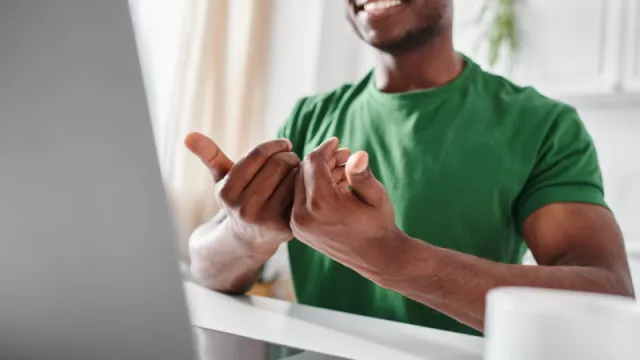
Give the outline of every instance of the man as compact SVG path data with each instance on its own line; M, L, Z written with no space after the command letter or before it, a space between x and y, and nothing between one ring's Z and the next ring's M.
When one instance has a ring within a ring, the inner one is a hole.
M186 138L186 145L208 165L218 183L217 194L224 209L220 216L197 230L191 238L192 272L203 284L220 291L240 293L248 289L262 265L282 243L288 242L295 292L299 303L475 335L483 330L485 296L490 289L502 286L534 286L634 296L621 233L604 200L600 169L592 141L574 109L484 71L471 60L455 52L452 43L452 0L346 0L350 21L360 37L378 50L375 70L358 83L346 85L330 93L303 98L280 130L279 139L260 145L234 165L211 140L195 133ZM540 266L519 265L528 246Z

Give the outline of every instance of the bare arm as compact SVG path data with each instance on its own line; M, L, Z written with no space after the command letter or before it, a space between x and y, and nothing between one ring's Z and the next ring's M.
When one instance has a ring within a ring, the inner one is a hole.
M295 236L309 246L323 253L383 287L393 290L450 316L478 330L484 327L485 298L488 291L496 287L511 286L542 287L612 294L633 297L634 293L621 233L611 212L600 206L583 203L554 203L542 207L527 216L522 228L523 236L541 266L525 266L499 263L431 245L425 241L410 237L397 228L391 203L384 187L374 176L368 166L368 155L363 152L356 153L348 160L345 172L351 186L351 191L343 191L336 188L329 178L326 163L330 151L337 143L326 142L311 153L303 162L295 184L295 196L292 214L292 228Z
M279 246L293 238L289 223L293 197L293 187L300 160L291 150L292 144L287 140L279 139L260 144L235 164L226 156L212 140L200 134L195 133L188 136L185 141L186 146L210 169L216 185L216 197L223 210L211 221L199 227L191 236L189 246L191 261L191 273L195 280L214 290L235 294L247 292L253 284L261 267L276 251ZM346 186L343 164L350 155L348 149L340 149L331 155L331 164L333 180Z
M261 248L254 242L247 242L230 230L227 221L228 217L223 210L216 217L209 222L202 225L192 234L189 242L191 258L191 273L198 282L212 289L230 293L244 293L251 289L263 264L277 251L277 244Z
M293 238L288 223L288 215L292 200L292 179L301 160L291 151L291 143L286 140L275 140L258 145L235 164L230 160L212 140L200 134L195 133L189 135L185 140L186 145L210 170L216 186L216 197L223 210L214 219L198 228L192 235L189 242L192 275L196 281L214 290L231 293L244 293L250 289L261 267L273 254L280 244Z
M404 295L434 308L478 330L482 330L484 325L485 298L488 291L500 286L531 286L613 294L633 297L634 293L622 237L613 215L605 209L595 205L568 203L559 203L547 206L532 214L525 222L523 231L528 245L540 266L527 266L502 264L449 250L435 247L419 240L405 239L408 246L402 257L402 261L394 261L384 273L391 274L389 278L373 280ZM403 264L402 269L397 269L397 264Z

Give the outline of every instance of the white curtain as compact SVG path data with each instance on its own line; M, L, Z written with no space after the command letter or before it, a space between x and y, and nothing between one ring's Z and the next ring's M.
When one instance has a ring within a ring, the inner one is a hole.
M133 12L149 96L159 159L169 201L174 215L181 253L185 261L188 256L187 245L188 237L197 226L211 218L217 209L213 195L213 183L207 170L183 145L184 136L191 131L201 132L212 137L232 159L236 159L260 138L265 85L270 6L270 0L177 0L173 1L143 0L130 0ZM163 62L164 66L153 66ZM172 25L174 31L167 31Z

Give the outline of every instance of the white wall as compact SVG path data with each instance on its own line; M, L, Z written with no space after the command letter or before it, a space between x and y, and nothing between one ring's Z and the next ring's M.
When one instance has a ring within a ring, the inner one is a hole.
M270 36L270 55L268 67L267 98L264 113L264 138L274 137L277 128L289 114L296 100L302 96L334 88L345 82L356 80L369 70L373 64L371 50L355 36L346 19L344 5L341 1L310 0L305 1L273 0L271 13L273 25ZM631 241L640 241L640 221L635 221L640 209L640 161L634 161L634 154L640 154L640 115L640 108L609 106L580 110L598 148L603 169L608 200L616 212L627 238ZM154 76L147 76L149 99L153 109L162 110L167 101L177 54L184 4L180 1L163 1L161 6L154 0L131 0L131 4L139 19L138 26L146 30L141 34L155 34L144 39L142 53L146 71ZM457 42L471 41L471 37L461 31ZM473 20L462 18L461 23Z
M274 129L284 119L294 101L300 96L311 92L328 90L344 82L357 79L373 66L372 51L356 39L343 14L342 3L332 0L323 9L317 1L312 2L313 9L301 12L291 5L293 1L279 0L275 10L281 20L272 36L275 63L272 67L271 99L267 113L267 128ZM577 105L597 146L605 180L605 188L607 199L620 222L627 241L640 244L640 210L640 161L636 161L635 155L640 153L640 103L636 109L628 107L628 102L623 106L618 106L614 103L599 107ZM456 44L463 48L472 48L476 40L477 31L473 30L477 5L472 11L467 8L472 2L456 2L457 24ZM482 65L486 50L482 50L475 55ZM283 73L287 74L287 68L292 77L281 79ZM297 13L293 20L288 18L293 12ZM640 254L638 264L634 266L640 268ZM636 277L640 279L639 271Z
M151 114L154 121L160 118L167 110L172 82L174 77L176 60L177 61L185 8L185 2L178 0L129 0L130 7L135 28L140 58L144 75L145 86ZM156 143L161 138L159 134L161 127L155 126Z
M346 82L354 81L366 72L360 64L368 59L361 60L363 45L355 35L347 21L344 1L330 0L307 0L303 1L285 0L273 0L272 19L273 26L270 36L270 56L269 60L264 132L265 139L273 137L278 127L290 113L296 101L303 96L331 90Z
M586 125L596 145L604 177L606 199L621 226L627 245L627 252L629 256L631 270L635 285L636 293L640 293L640 159L640 103L635 108L627 105L612 105L596 107L578 104L577 106Z
M272 0L272 27L270 37L270 55L268 67L267 94L262 133L265 139L273 137L278 127L290 113L296 100L302 96L334 88L345 82L356 80L369 70L373 64L371 50L356 38L346 20L342 1L310 0L301 1L287 0ZM598 148L605 179L605 185L608 201L616 213L628 241L640 242L640 199L640 162L635 157L640 154L640 107L635 109L614 104L598 108L578 106ZM182 2L165 0L160 7L155 0L130 0L134 10L154 8L154 13L140 13L142 20L138 25L163 35L147 39L143 61L155 76L147 76L151 81L149 94L151 103L160 109L165 104L172 75L172 67L175 62L183 9ZM461 31L457 41L462 43L476 40L469 34ZM474 18L459 18L461 24L470 23Z
M621 224L624 234L628 241L640 242L640 189L640 161L637 159L640 155L640 108L613 108L594 109L583 108L581 114L593 138L597 148L604 176L606 197Z
M322 12L324 0L309 0L303 1L281 0L272 0L272 7L271 20L272 26L269 43L269 59L267 81L267 90L264 120L264 137L268 139L274 137L278 127L290 113L297 99L314 92L315 77L317 72L318 55L320 48Z

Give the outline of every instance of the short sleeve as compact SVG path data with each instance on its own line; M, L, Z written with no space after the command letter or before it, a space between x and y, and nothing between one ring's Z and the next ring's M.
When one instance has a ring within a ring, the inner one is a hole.
M573 108L566 107L553 121L540 147L538 159L518 198L515 211L519 229L530 214L547 205L559 202L574 202L594 204L607 207L604 196L603 183L597 153L593 142L577 112Z

